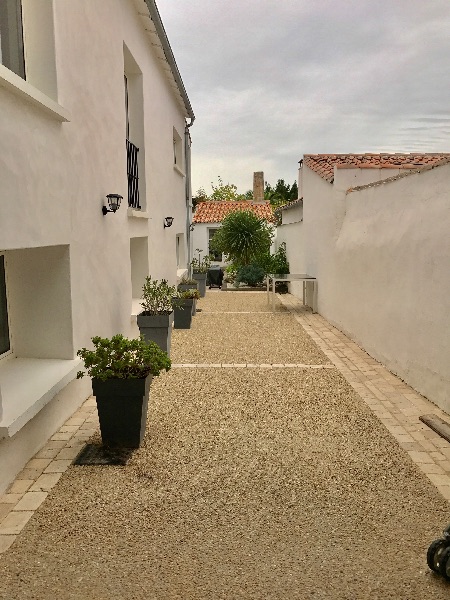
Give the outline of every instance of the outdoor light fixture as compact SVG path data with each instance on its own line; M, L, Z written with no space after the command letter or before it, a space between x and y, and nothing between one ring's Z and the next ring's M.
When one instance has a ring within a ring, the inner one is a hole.
M114 213L119 209L121 201L123 198L121 195L117 194L109 194L105 197L108 199L108 203L109 209L105 206L102 207L102 211L103 215L105 215L109 212L113 212Z
M195 224L191 223L189 229L191 232L194 231L194 225Z
M164 222L164 228L169 227L171 227L173 223L174 218L172 217L165 217Z

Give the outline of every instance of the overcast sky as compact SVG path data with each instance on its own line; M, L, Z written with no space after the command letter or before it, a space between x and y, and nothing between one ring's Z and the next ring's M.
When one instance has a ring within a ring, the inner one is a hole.
M298 162L304 153L375 152L450 152L450 0L157 0L158 7L196 118L191 131L193 142L192 172L194 193L202 185L209 194L219 174L225 182L235 183L241 192L252 188L253 171L264 171L265 179L274 185L280 177L291 183L297 178Z

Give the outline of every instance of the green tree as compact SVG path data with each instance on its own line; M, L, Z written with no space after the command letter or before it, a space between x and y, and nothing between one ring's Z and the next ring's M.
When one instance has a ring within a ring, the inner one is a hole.
M266 220L257 217L253 212L244 210L231 212L223 219L221 228L216 233L211 241L211 246L216 251L226 254L229 260L237 267L245 266L250 264L263 254L269 251L273 235L272 230Z
M296 200L298 196L298 187L296 182L292 185L285 183L284 179L279 179L273 188L267 181L265 184L264 198L275 208L283 205L293 200Z
M243 194L238 193L236 184L224 183L220 175L218 177L218 183L216 186L213 181L211 184L212 192L209 196L202 187L198 189L194 198L194 205L202 201L234 201L251 200L253 197L253 192L249 190Z

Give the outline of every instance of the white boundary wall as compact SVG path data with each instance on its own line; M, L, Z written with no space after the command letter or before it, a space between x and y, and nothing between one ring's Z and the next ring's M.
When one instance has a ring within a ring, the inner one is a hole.
M366 183L359 176L360 170L335 170L335 183L331 185L309 169L304 167L303 179L304 201L304 222L293 231L291 225L279 228L287 242L289 259L297 253L298 262L292 262L291 273L298 268L318 278L318 309L323 316L409 384L449 413L450 410L450 164L348 194L346 189ZM298 239L304 233L304 257L296 250ZM372 182L386 177L386 172L371 171Z

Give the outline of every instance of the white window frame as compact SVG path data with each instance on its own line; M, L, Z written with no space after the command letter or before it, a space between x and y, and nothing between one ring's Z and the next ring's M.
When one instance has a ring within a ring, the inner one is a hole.
M173 142L172 140L173 148L173 167L180 175L185 176L184 164L183 147L182 138L174 126L173 129Z

